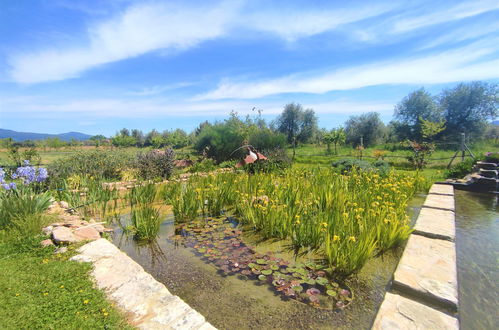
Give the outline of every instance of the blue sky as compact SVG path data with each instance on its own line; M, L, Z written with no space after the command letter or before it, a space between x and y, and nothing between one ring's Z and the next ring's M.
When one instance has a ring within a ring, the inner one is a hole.
M481 80L499 83L499 1L274 1L153 1L0 0L0 127L22 131L57 133L72 131L111 135L122 127L160 130L176 128L193 129L200 121L226 118L232 109L242 115L251 114L254 107L263 110L263 116L270 120L280 113L286 103L297 102L316 111L321 127L331 128L342 124L349 116L371 111L379 111L386 122L391 119L395 104L411 91L423 87L435 94L462 81Z

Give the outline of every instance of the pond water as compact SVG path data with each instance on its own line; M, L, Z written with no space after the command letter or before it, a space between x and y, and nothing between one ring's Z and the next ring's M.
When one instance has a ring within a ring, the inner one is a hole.
M313 307L296 299L290 299L264 281L260 281L253 276L243 276L239 273L228 273L221 271L220 266L204 257L205 250L196 243L187 243L171 238L176 235L173 215L167 215L160 228L160 235L153 243L141 244L128 237L116 226L112 241L159 281L165 284L172 294L177 295L199 312L213 325L220 329L287 329L291 328L310 329L369 329L373 321L401 254L402 249L391 250L381 256L373 258L367 263L359 274L344 283L354 294L354 299L343 309L336 308L328 310ZM262 240L257 235L245 232L241 236L242 241L257 253L272 252L273 259L290 261L291 267L295 261L287 249L285 242L272 240ZM413 200L409 210L412 219L416 218L424 195ZM305 262L314 256L302 256L297 262Z
M497 329L499 325L498 307L499 303L499 270L498 266L499 256L498 250L499 242L499 224L498 199L497 195L468 192L456 190L456 241L459 296L459 311L460 325L462 329Z

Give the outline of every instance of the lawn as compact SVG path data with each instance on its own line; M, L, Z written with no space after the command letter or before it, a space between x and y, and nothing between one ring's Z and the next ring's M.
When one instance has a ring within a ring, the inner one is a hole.
M73 262L68 260L74 252L74 248L70 246L70 252L63 254L54 254L54 248L43 248L38 245L42 237L34 237L0 244L0 302L2 306L0 310L0 329L132 329L127 323L124 316L106 300L103 292L94 287L89 275L91 264Z

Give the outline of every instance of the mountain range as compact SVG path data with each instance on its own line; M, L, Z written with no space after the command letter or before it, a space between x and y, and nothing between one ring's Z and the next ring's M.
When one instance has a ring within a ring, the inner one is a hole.
M34 133L30 132L19 132L11 130L3 129L0 128L0 138L11 138L15 141L21 142L27 140L40 140L48 138L54 138L56 137L64 141L69 141L73 139L80 141L88 140L92 136L90 135L78 132L70 132L59 134Z

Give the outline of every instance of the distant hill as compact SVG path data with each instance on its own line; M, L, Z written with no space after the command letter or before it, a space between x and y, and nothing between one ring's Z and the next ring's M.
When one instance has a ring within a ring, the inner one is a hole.
M64 141L69 141L73 139L81 141L87 140L92 136L78 132L71 132L59 134L32 133L30 132L19 132L11 130L0 129L0 138L11 138L15 141L21 142L27 140L42 140L42 139L58 137L60 139Z
M495 120L497 121L493 121L492 124L495 125L499 125L499 120Z

